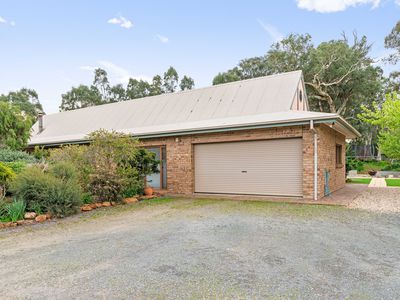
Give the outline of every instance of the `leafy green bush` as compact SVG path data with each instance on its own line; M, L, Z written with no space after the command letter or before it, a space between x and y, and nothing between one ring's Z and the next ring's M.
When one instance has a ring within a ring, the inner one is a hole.
M58 162L50 166L49 171L49 172L57 178L62 180L65 181L71 181L77 182L78 176L76 169L72 163L68 162Z
M351 170L357 170L359 172L363 170L363 163L362 161L355 158L349 157L347 157L346 160L346 172L349 172Z
M400 171L400 163L398 162L394 162L396 163L393 163L389 165L388 165L381 170L388 171Z
M54 176L50 173L46 173L37 167L31 167L26 169L15 178L11 187L16 197L25 200L28 210L33 211L51 212L54 216L62 217L67 216L76 212L81 204L81 190L74 180L63 180Z
M31 155L26 152L17 150L13 150L8 148L4 148L0 149L0 161L3 162L8 162L23 161L27 163L35 163L36 159Z
M20 199L18 200L14 199L13 202L9 203L6 207L7 211L7 215L12 222L15 222L19 220L23 219L26 207L26 205L24 201Z
M48 149L46 149L42 146L43 147L37 146L34 147L33 156L38 160L42 160L46 159L49 155L50 154Z
M13 170L15 174L19 174L20 173L26 168L27 164L25 161L16 161L12 162L4 162L4 164Z
M57 217L65 217L77 213L82 203L81 199L82 195L81 189L72 181L63 181L57 178L49 188L48 191L43 200L43 203L46 208L46 211Z
M90 204L94 202L92 195L88 193L83 193L82 196L82 203L85 204Z
M109 201L115 201L117 202L122 200L122 191L124 186L124 182L122 178L112 170L98 170L95 174L91 174L88 187L91 194L96 202Z
M144 186L144 180L137 180L129 183L131 184L125 188L122 193L124 198L127 198L143 194Z
M0 200L4 200L3 199L6 195L7 190L10 182L11 181L15 178L15 174L13 170L4 164L5 163L0 162Z

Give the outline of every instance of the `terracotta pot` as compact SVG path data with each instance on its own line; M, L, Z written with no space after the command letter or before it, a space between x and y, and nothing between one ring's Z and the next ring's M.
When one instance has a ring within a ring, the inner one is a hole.
M153 188L151 187L148 187L144 188L144 194L147 196L152 196L153 194Z
M377 173L378 172L374 170L370 170L369 172L368 170L368 174L371 176L375 176Z

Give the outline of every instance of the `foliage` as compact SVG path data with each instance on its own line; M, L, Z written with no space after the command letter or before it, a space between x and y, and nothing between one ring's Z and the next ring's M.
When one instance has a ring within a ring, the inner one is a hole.
M154 76L151 82L140 79L130 78L126 88L121 84L111 86L109 81L107 72L99 68L94 70L94 79L91 86L81 85L73 88L69 91L62 95L62 102L60 108L61 111L70 110L109 103L122 101L167 93L176 91L179 86L182 91L194 88L194 80L185 75L179 83L179 76L176 70L171 66L162 76L158 75Z
M378 144L380 151L388 157L394 159L400 159L400 99L396 93L387 94L385 102L381 105L374 103L372 110L366 107L362 107L364 112L359 115L360 119L368 123L379 126L380 130L378 138Z
M26 168L27 164L26 162L22 161L16 161L14 162L4 162L4 164L14 171L14 173L18 174L20 173Z
M50 165L49 172L51 174L55 177L62 180L63 181L73 181L77 184L78 175L77 171L75 167L72 163L64 161L62 162L58 162L54 164Z
M64 94L62 94L62 101L60 107L61 111L71 110L103 104L100 93L96 88L83 85L79 85L78 87L72 87L72 89Z
M350 157L346 157L346 173L347 173L352 170L356 170L360 172L361 171L363 170L363 162L355 158Z
M18 200L14 199L13 201L6 206L7 211L7 215L13 223L14 222L23 219L26 207L26 205L24 201L20 199L21 200Z
M400 59L400 21L398 21L393 28L389 34L385 38L385 48L395 50L395 53L393 53L388 57L388 61L392 63L397 63Z
M11 168L4 164L5 163L0 162L0 200L3 200L6 194L9 183L15 178L15 173Z
M77 213L82 203L82 194L81 190L74 181L63 181L57 178L49 187L47 195L45 195L44 200L44 204L46 211L57 217L65 217Z
M41 146L36 146L34 147L33 156L38 160L42 160L46 159L49 155L49 150L44 148L44 146L40 147Z
M4 184L8 182L9 182L15 178L15 172L9 167L4 163L0 162L0 184Z
M94 200L91 194L89 193L83 193L82 196L82 203L85 204L90 204L94 202Z
M114 201L119 202L122 198L122 192L125 181L114 171L116 170L111 168L109 169L98 169L95 173L90 175L90 178L88 187L91 194L97 202L108 201Z
M75 213L78 209L81 203L81 190L74 180L64 180L57 178L50 173L46 173L37 166L34 166L26 169L16 177L12 184L12 190L15 196L20 199L24 199L28 210L51 212L54 216L63 217Z
M9 148L4 148L0 149L0 161L3 162L13 162L22 161L28 163L35 163L36 159L32 156L26 152L18 150L14 150Z
M213 84L215 84L298 70L303 70L304 78L311 108L318 111L337 113L345 117L360 131L366 131L371 130L357 120L357 115L360 111L361 104L369 107L374 100L380 102L383 97L382 93L384 81L381 68L375 66L369 54L371 47L367 42L366 37L359 38L355 35L352 44L345 35L340 39L323 42L316 46L312 43L312 39L310 35L291 34L282 40L272 45L268 52L263 56L244 59L234 68L223 73L219 73L213 80Z
M77 171L77 179L78 183L82 189L86 191L89 181L89 176L92 171L92 167L89 162L87 156L88 151L87 146L83 145L66 145L59 148L51 149L48 160L52 164L56 164L65 162L71 164Z
M42 105L40 103L37 92L35 90L24 88L21 89L17 91L10 92L6 95L0 95L0 102L7 102L19 108L19 110L29 116L33 119L36 119L38 113L43 111Z
M7 147L13 149L20 149L26 146L28 140L30 136L30 132L32 124L32 118L26 115L16 106L10 103L0 101L0 148Z
M131 181L127 187L122 191L122 194L124 198L128 198L139 195L143 194L144 188L144 180L134 180L136 181Z

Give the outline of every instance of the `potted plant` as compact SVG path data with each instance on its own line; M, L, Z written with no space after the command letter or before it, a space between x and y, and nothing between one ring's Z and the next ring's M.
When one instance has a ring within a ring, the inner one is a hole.
M152 196L154 192L153 188L147 183L147 179L145 182L145 187L143 191L144 191L145 196Z

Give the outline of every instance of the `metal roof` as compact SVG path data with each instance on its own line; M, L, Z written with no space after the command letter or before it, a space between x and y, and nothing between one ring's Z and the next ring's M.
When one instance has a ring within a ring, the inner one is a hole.
M89 133L99 129L114 130L145 138L150 136L179 134L197 131L239 127L264 124L269 124L315 118L339 118L334 114L325 114L310 112L291 111L290 109L302 76L301 71L285 73L229 83L198 89L155 96L62 112L43 116L44 130L39 133L38 122L34 124L29 145L38 145L57 144L84 141Z

